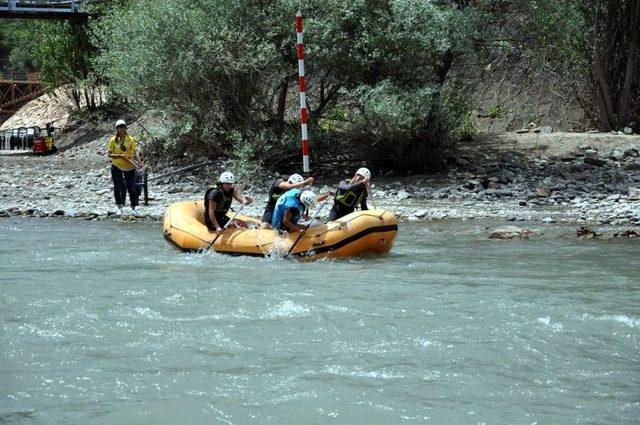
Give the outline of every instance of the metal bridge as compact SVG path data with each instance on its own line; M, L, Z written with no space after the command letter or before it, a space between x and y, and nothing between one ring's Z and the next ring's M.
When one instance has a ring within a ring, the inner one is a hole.
M0 18L9 19L86 19L87 16L86 7L88 0L10 0L6 1L0 1Z

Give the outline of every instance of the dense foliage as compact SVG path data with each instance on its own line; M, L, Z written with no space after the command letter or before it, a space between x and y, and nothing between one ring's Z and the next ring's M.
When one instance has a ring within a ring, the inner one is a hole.
M640 2L631 0L500 0L310 0L304 2L307 91L314 162L363 161L374 168L416 172L437 164L442 150L461 139L474 135L474 127L462 85L450 78L449 70L463 55L516 51L524 52L544 69L557 73L568 83L558 90L571 90L593 121L606 130L640 125L640 54L639 41ZM159 111L176 123L153 148L156 154L180 157L186 153L214 157L225 154L270 166L284 167L293 160L299 161L299 129L294 17L301 3L293 0L125 0L100 3L100 17L83 26L75 23L30 23L26 26L12 24L0 30L0 43L11 52L13 67L39 68L48 87L69 86L78 108L95 108L104 87L108 89L112 103Z
M294 20L298 2L287 0L256 1L234 0L199 2L183 0L132 0L126 7L115 9L101 21L97 30L100 49L99 67L116 91L139 102L175 113L187 138L182 137L183 149L198 147L214 155L222 151L233 152L264 161L267 165L298 154L297 67ZM343 155L375 162L381 166L418 170L429 165L441 146L458 138L469 112L458 101L444 102L442 87L454 56L466 48L467 35L473 31L475 15L456 2L409 0L366 1L315 0L304 4L309 109L315 157Z

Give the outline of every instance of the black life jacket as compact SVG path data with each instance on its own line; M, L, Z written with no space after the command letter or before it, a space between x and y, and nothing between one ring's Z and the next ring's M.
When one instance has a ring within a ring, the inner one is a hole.
M269 190L268 196L267 207L273 210L277 201L286 191L278 186L285 181L281 179L276 179L271 186Z
M365 194L364 185L359 188L354 190L348 190L338 189L335 196L335 200L339 203L338 205L346 209L355 210L356 206L360 205Z
M210 222L209 215L209 197L212 191L217 190L222 194L222 202L217 202L215 212L216 214L225 215L230 208L232 203L234 191L236 189L232 189L229 191L224 191L220 185L216 186L209 187L205 193L204 198L204 220L206 225L210 227L213 223Z

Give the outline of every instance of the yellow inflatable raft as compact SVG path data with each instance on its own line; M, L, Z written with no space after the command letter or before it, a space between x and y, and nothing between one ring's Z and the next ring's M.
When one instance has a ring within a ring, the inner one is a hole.
M397 232L397 220L393 214L384 210L370 210L368 211L357 211L338 220L312 227L304 233L290 255L296 257L327 258L341 258L354 256L367 252L381 254L391 251ZM181 251L199 251L207 248L216 237L216 232L210 232L204 224L204 201L185 201L171 204L164 215L164 238ZM285 256L298 237L299 233L279 235L275 230L247 228L227 229L215 242L211 249L217 252L234 255L263 256ZM252 217L238 215L236 219L243 220L251 225L259 226L260 221Z

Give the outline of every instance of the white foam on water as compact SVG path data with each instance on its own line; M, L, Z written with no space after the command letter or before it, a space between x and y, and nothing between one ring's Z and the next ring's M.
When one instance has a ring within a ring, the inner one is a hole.
M273 318L292 317L301 317L309 315L310 311L308 307L303 305L297 304L290 300L285 300L276 306L270 309L263 317L264 318L275 319Z
M555 323L551 322L551 320L549 316L544 316L546 317L538 317L537 322L549 327L555 332L558 332L563 330L563 325L559 323Z
M612 321L623 324L632 328L640 328L640 319L633 318L625 315L606 315L598 317L586 313L582 315L582 319L586 321Z
M341 376L348 376L366 378L372 378L385 380L400 379L406 377L402 374L384 371L364 371L360 369L353 370L348 372L344 367L336 365L331 365L326 368L326 372L330 374Z
M138 314L147 318L159 320L163 319L162 314L158 312L146 307L136 307L135 310Z

